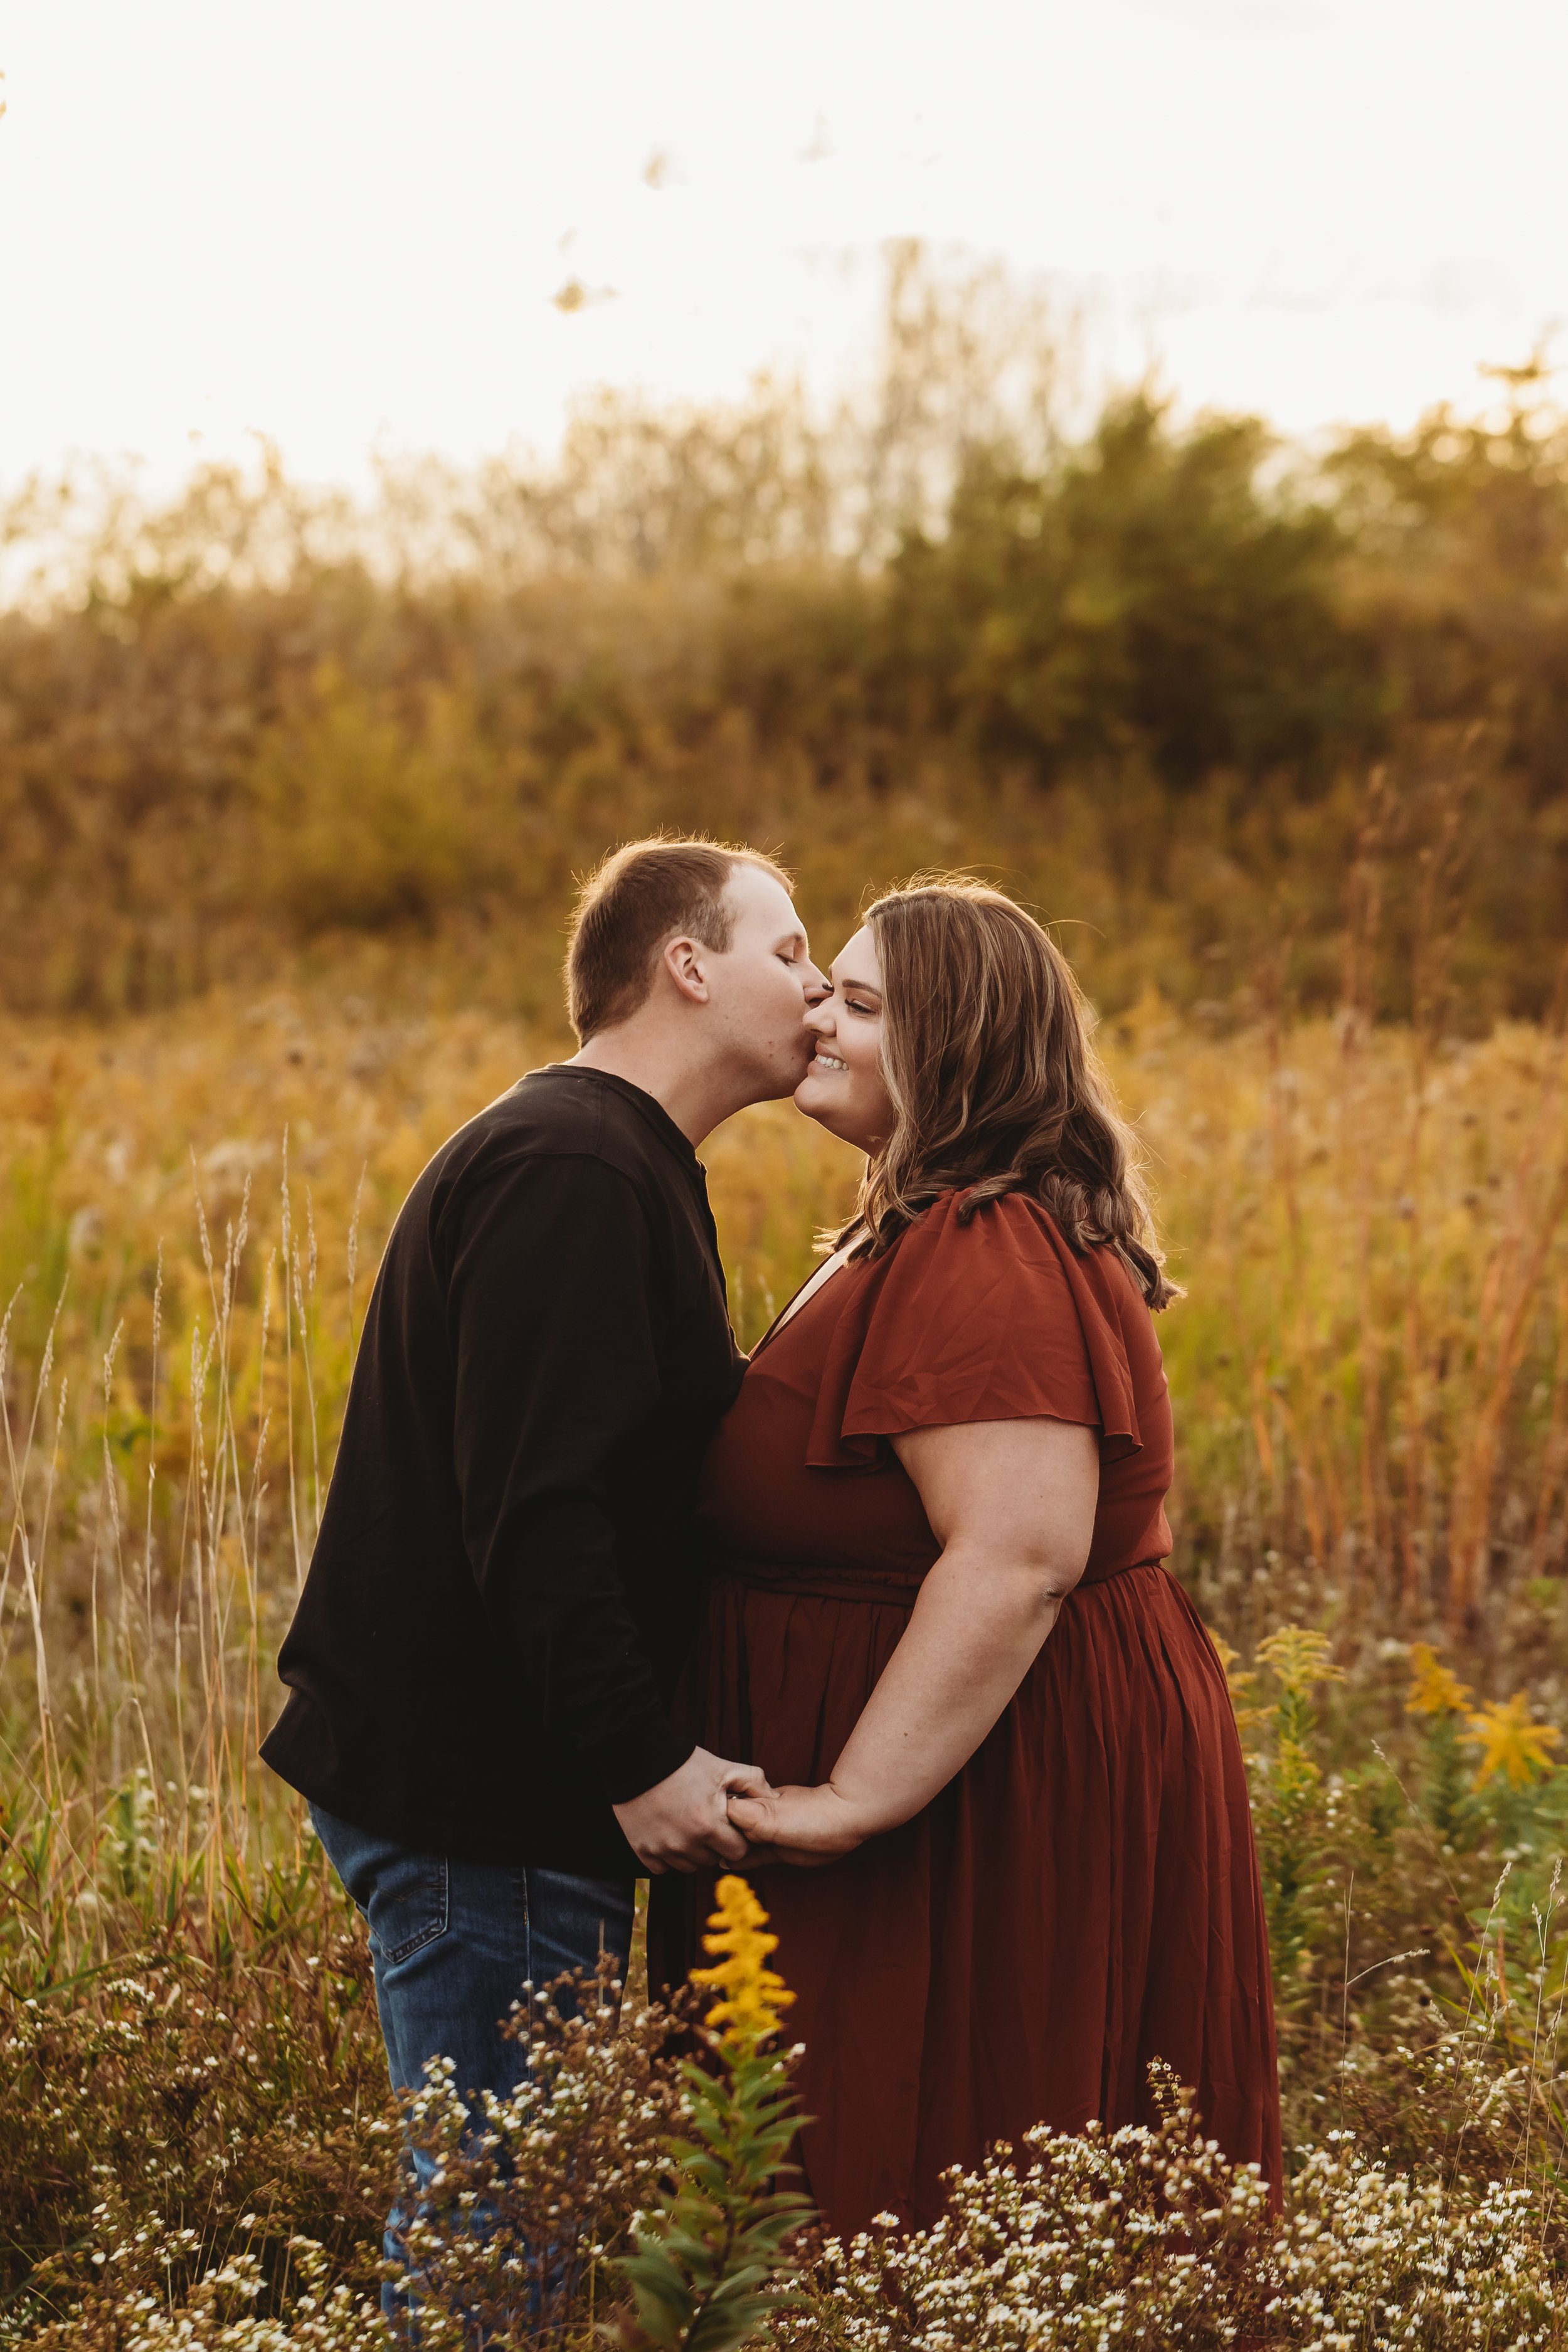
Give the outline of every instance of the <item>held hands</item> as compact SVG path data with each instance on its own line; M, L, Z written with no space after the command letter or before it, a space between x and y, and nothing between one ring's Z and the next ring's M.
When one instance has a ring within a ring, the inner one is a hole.
M689 1874L714 1864L734 1864L748 1858L748 1839L727 1815L727 1801L732 1796L764 1800L775 1794L761 1768L729 1762L699 1747L677 1771L635 1799L613 1807L624 1833L645 1867L655 1876L672 1871Z
M810 1787L787 1785L775 1790L763 1786L761 1790L737 1789L728 1799L728 1821L751 1842L750 1859L756 1863L780 1862L801 1867L819 1867L857 1848L871 1832L872 1825L830 1782Z
M625 1835L645 1867L655 1876L670 1871L689 1874L715 1864L783 1863L804 1867L822 1866L859 1845L873 1829L832 1785L773 1788L760 1767L729 1762L699 1747L679 1770L637 1798L613 1808Z

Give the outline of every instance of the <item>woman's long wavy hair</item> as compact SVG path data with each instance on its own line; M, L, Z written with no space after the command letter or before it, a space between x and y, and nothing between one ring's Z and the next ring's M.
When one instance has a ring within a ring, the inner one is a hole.
M876 941L883 978L882 1071L897 1118L889 1141L868 1162L854 1227L870 1255L881 1255L940 1194L964 1190L958 1215L965 1223L989 1202L1019 1192L1045 1205L1076 1253L1105 1245L1120 1255L1152 1309L1180 1295L1165 1276L1135 1139L1121 1115L1092 1045L1084 1002L1069 964L1041 926L1006 895L959 876L916 882L877 899L864 916Z

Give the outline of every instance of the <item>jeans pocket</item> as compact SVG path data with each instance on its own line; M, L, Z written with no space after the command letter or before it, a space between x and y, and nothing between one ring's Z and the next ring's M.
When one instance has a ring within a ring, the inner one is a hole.
M446 1933L449 1923L449 1868L446 1856L401 1853L378 1872L366 1911L372 1942L384 1964L395 1966Z

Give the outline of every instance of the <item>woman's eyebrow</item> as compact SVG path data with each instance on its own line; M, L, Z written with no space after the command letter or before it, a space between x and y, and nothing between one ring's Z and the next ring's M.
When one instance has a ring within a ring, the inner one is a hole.
M880 997L881 992L878 984L847 976L840 978L835 975L835 984L837 988L860 993L872 994Z

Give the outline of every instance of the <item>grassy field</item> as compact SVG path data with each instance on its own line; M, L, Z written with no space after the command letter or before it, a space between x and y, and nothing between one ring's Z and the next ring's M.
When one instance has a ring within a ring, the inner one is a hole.
M0 2122L14 2157L0 2195L0 2341L35 2342L48 2315L76 2309L96 2228L188 2230L160 2295L243 2243L277 2295L297 2233L321 2242L326 2280L365 2288L394 2146L363 1948L294 1808L254 1759L277 1696L271 1661L313 1538L368 1285L399 1199L437 1141L563 1039L425 993L356 994L353 971L293 990L216 997L106 1028L9 1020L0 1029L0 1279L5 1298L0 1867ZM1391 2162L1439 2162L1453 2195L1495 2173L1554 2203L1564 2141L1556 2051L1568 1950L1556 1916L1568 1780L1559 1766L1568 1463L1568 1064L1555 1031L1521 1023L1466 1041L1339 1016L1214 1034L1147 998L1107 1024L1103 1047L1145 1139L1182 1299L1161 1325L1180 1430L1175 1564L1234 1657L1274 1927L1290 2140L1299 2152L1342 2126ZM811 1265L814 1232L843 1213L857 1163L784 1105L746 1113L704 1149L740 1330L752 1341Z
M774 2336L790 2352L1040 2352L1059 2345L1568 2346L1562 1858L1568 1850L1568 425L1543 361L1506 373L1489 407L1290 451L1257 417L1183 416L1142 388L1068 428L1056 403L1061 350L1028 303L909 244L891 248L879 364L828 416L766 380L735 407L668 414L605 390L577 414L556 461L384 467L367 501L290 482L276 461L201 467L170 500L92 465L0 499L0 2352L360 2352L398 2144L361 1935L293 1804L255 1760L278 1696L272 1664L317 1528L363 1308L392 1216L429 1151L523 1069L563 1050L555 971L574 884L612 841L665 825L777 848L823 949L839 944L868 880L962 859L1063 924L1126 1105L1140 1123L1182 1298L1161 1323L1180 1436L1173 1562L1226 1650L1249 1764L1275 1956L1290 2182L1277 2224L1180 2120L1119 2151L1081 2142L963 2186L948 2234L845 2252ZM504 2345L585 2352L690 2103L654 2021L604 2015L554 2056L550 2118L510 2117L504 2179L474 2177L432 2092L432 2151L546 2247L572 2199L588 2267L569 2290L506 2284L503 2242L433 2250L426 2352L457 2351L498 2294ZM780 1105L739 1118L705 1148L739 1330L756 1339L851 1197L852 1159Z

